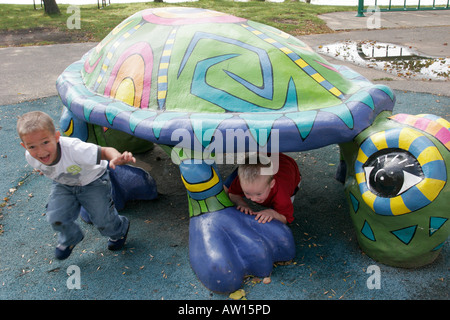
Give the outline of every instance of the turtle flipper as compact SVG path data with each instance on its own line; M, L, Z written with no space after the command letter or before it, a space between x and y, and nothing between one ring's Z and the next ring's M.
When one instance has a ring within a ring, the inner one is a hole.
M295 255L295 246L293 237L290 228L278 221L273 221L263 224L256 221L253 216L247 215L239 211L234 207L229 207L222 210L191 218L190 224L189 247L190 262L193 269L200 280L207 288L213 291L226 293L235 291L241 287L245 276L250 275L261 277L266 277L271 274L274 262L292 260Z

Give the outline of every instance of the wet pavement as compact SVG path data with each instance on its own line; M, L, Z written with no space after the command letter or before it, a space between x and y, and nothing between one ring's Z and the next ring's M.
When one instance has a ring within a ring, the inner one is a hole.
M399 12L379 12L379 28L373 28L371 21L372 17L369 13L364 17L356 17L356 12L340 12L325 14L320 16L334 32L333 33L308 35L299 38L319 52L321 47L335 43L342 43L346 41L359 42L387 43L408 48L422 55L440 58L450 58L450 10L443 10L439 11ZM348 66L373 82L387 85L393 89L429 93L440 95L450 95L449 81L425 81L418 79L407 78L381 70L364 66L360 66L350 61L345 61L326 55L325 57L329 62Z
M367 68L374 68L389 73L394 76L409 79L407 80L444 81L450 79L450 58L436 57L426 56L407 47L395 44L375 41L356 41L346 40L317 47L317 52L326 56L334 58L341 61L347 61L353 64Z

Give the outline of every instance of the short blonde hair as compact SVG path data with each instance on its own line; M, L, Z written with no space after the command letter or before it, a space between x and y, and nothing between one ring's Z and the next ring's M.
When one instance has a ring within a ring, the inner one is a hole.
M251 183L255 181L261 174L261 170L264 168L271 168L271 162L269 158L261 155L256 156L246 156L243 164L240 164L238 168L238 175L240 180L247 183ZM269 184L273 178L273 175L265 175L268 179ZM260 161L263 156L264 160L264 163Z
M30 134L39 130L47 130L53 134L56 130L52 118L47 114L43 112L39 111L32 111L34 112L29 112L22 115L18 117L17 126L17 131L21 140L24 135Z

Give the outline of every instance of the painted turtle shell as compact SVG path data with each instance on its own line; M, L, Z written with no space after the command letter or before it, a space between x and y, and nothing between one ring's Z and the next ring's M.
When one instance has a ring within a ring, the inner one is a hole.
M206 147L219 132L224 134L228 130L245 130L259 145L272 146L271 134L262 135L257 133L277 131L277 149L281 152L308 150L331 144L349 141L370 125L381 111L392 111L395 101L393 93L387 86L374 85L350 69L330 64L301 41L273 27L223 13L204 9L171 7L143 10L129 17L112 30L100 43L62 73L57 82L57 89L63 103L81 123L86 122L113 129L159 144L176 145L181 141L172 137L176 129L185 129ZM74 129L74 119L60 122L62 129L71 134ZM76 129L80 132L73 135L84 138L88 134L86 129Z

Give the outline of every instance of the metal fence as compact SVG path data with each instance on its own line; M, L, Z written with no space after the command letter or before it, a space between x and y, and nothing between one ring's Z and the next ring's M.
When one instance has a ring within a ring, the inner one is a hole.
M447 0L446 5L436 5L434 0L433 0L432 5L421 5L421 0L411 1L407 4L407 0L404 0L403 6L392 6L392 0L389 0L389 4L387 6L379 7L377 4L377 0L375 0L374 6L380 11L408 11L431 10L450 10L449 2L450 0ZM363 17L365 12L368 10L364 8L364 0L358 0L358 10L357 17Z

